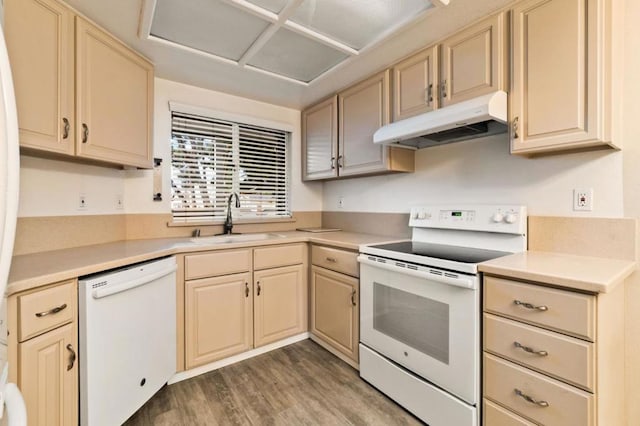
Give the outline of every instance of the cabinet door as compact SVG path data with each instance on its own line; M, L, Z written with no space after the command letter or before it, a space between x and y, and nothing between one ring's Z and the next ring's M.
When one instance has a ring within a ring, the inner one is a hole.
M359 281L355 278L313 266L311 276L311 332L329 344L358 363L359 319Z
M186 369L191 368L230 356L251 349L253 339L252 326L252 292L250 283L251 273L238 274L190 281L186 281L185 288L186 295L185 306L185 323Z
M74 32L73 13L62 4L54 0L4 0L4 28L15 90L18 115L20 146L73 155L74 148Z
M389 71L387 70L372 77L338 94L339 110L339 168L338 175L344 176L373 173L387 170L388 160L388 148L373 143L373 134L382 126L389 123L390 110L389 105Z
M398 121L422 113L428 112L438 108L437 85L438 80L437 71L437 59L438 47L431 47L397 64L393 69L393 120Z
M302 167L303 173L303 180L325 179L337 176L337 167L336 158L338 138L337 109L337 96L334 96L302 112L302 131L303 163Z
M605 107L605 97L610 90L605 84L606 56L601 53L608 50L605 40L603 18L604 2L599 0L530 0L518 4L513 11L513 70L511 99L512 153L534 153L581 148L605 144L610 138L608 127L609 108Z
M305 332L307 328L306 302L307 298L306 289L306 265L291 266L254 272L254 342L257 347L294 335Z
M77 122L76 131L77 155L85 158L150 169L152 158L152 140L151 131L153 111L153 68L151 64L108 34L92 25L80 17L76 17Z
M499 90L506 90L507 60L506 35L506 13L500 13L476 24L458 33L444 41L441 48L442 54L440 84L440 93L442 106L446 106L470 99Z
M29 425L46 426L62 425L77 426L78 422L78 391L77 336L77 323L71 323L20 344L18 348L20 361L19 365L20 375L19 385L24 397L29 419Z

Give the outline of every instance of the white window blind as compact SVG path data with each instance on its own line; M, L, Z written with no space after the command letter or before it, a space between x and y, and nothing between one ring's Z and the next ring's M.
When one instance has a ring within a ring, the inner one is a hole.
M172 116L172 166L171 170L173 220L177 222L197 222L222 220L226 217L227 199L234 192L238 193L241 205L239 209L232 208L234 218L282 218L291 216L289 205L288 146L288 132L279 130L173 111Z

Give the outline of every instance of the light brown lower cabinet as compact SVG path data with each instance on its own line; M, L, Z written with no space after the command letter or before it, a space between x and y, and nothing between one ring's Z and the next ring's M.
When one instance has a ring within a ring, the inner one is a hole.
M311 273L311 332L316 336L358 364L359 318L359 279L316 266L312 266Z
M19 367L20 383L27 409L29 425L78 425L78 378L77 355L78 340L76 323L73 322L20 344L18 348L20 362Z
M285 338L306 331L307 325L304 308L306 297L305 265L297 265L254 272L254 342L256 348Z
M185 300L186 354L186 365L187 369L234 355L251 349L253 341L253 301L251 287L251 273L244 273L187 281L185 286L186 296Z

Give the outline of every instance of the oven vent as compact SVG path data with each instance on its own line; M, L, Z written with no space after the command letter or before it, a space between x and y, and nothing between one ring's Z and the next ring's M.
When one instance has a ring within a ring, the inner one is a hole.
M368 256L368 260L372 261L376 261L376 257L370 256Z
M450 278L455 278L455 279L459 278L459 276L455 274L445 272L444 276Z
M429 273L436 275L442 276L442 271L430 270L429 269Z

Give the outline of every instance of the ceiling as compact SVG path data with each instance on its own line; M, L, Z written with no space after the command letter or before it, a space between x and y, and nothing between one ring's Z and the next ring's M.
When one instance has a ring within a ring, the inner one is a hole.
M153 61L158 77L267 102L300 109L378 70L385 68L405 56L506 5L512 0L452 0L447 7L448 0L109 0L67 0L67 2Z

